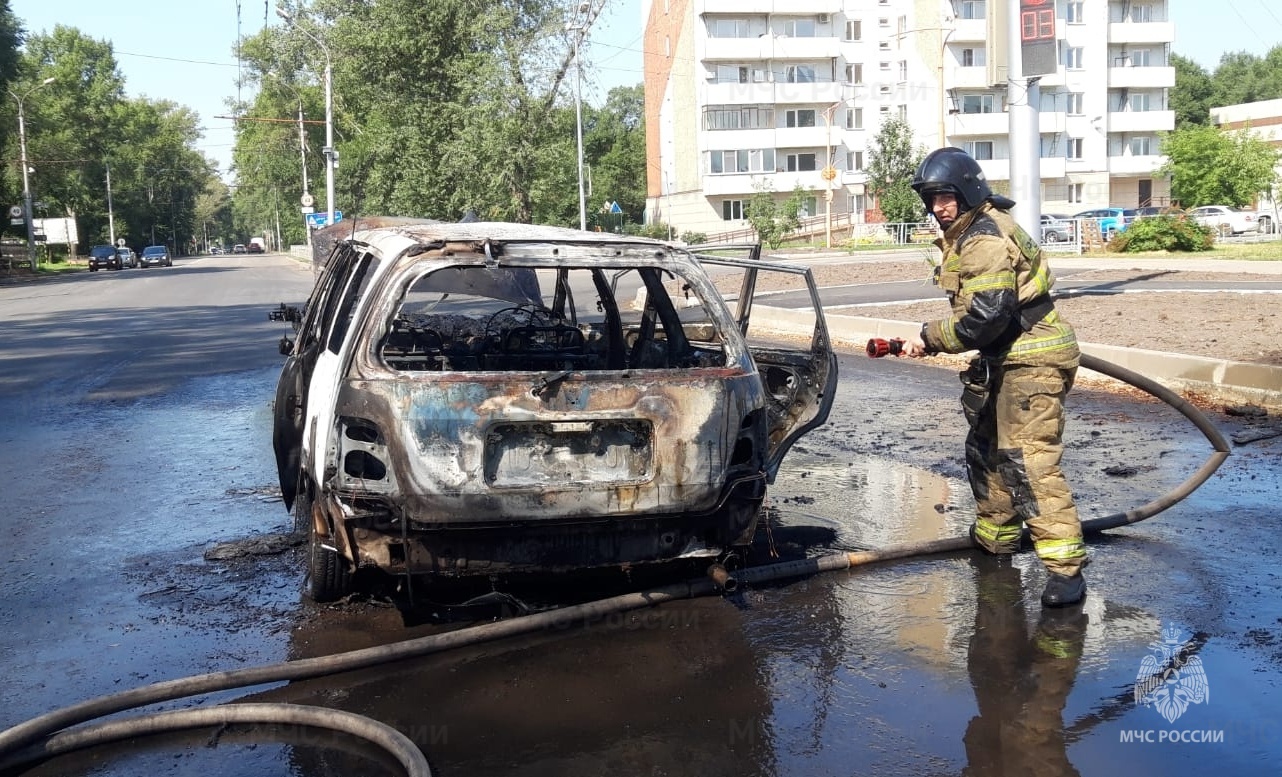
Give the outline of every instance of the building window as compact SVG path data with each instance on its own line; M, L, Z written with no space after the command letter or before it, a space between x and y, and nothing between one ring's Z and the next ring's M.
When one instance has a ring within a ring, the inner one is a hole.
M800 218L808 218L817 214L817 199L812 196L802 198L800 204L797 214Z
M782 36L787 37L810 38L816 37L817 33L816 18L810 17L808 18L797 18L785 20L782 24Z
M860 130L864 129L863 112L863 108L850 108L846 112L845 128L849 130Z
M958 12L961 19L986 19L986 0L964 0L959 5Z
M864 169L864 151L847 151L846 170L861 173Z
M1129 62L1122 66L1139 67L1151 67L1153 59L1151 50L1147 49L1136 49L1129 54ZM1126 58L1125 54L1122 58Z
M862 24L861 20L847 20L845 26L845 41L862 41Z
M892 89L891 85L887 84L881 84L879 87L879 94L883 96L888 96L892 94Z
M846 65L846 83L853 84L861 84L864 82L863 75L863 64L860 63Z
M722 200L722 218L727 221L736 220L742 220L744 217L744 202L741 200Z
M743 38L756 37L751 33L749 20L745 19L723 18L715 18L708 21L708 36L714 38Z
M973 158L977 160L993 160L993 141L971 141L964 144L964 150Z
M796 65L786 67L786 81L789 83L816 83L816 75L814 66L810 65Z
M884 29L888 29L891 27L889 18L882 17L884 18L879 18L878 23L879 27Z
M978 95L964 95L961 99L961 114L967 114L992 113L996 112L996 100L994 95L990 94L982 94Z
M739 149L737 150L717 150L709 152L709 173L717 174L768 173L775 172L775 149Z
M849 211L859 217L862 222L862 217L866 210L866 195L859 194L849 195L847 203Z
M908 65L907 61L900 60L898 64L898 80L901 82L906 81L908 77Z
M889 73L891 70L891 63L888 61L883 61L879 63L879 68L880 72L885 73Z
M1079 160L1083 159L1083 138L1068 138L1066 146L1066 158L1072 160Z
M961 50L961 65L964 67L978 67L986 65L986 50L982 48L965 48Z
M1131 154L1135 156L1148 156L1153 154L1152 145L1152 138L1148 137L1136 137L1130 139L1129 146Z
M1084 202L1083 196L1084 186L1082 183L1073 183L1068 185L1067 200L1070 203L1075 203L1080 204Z
M1132 94L1129 101L1129 110L1136 112L1146 112L1152 110L1152 95L1145 93Z
M1084 16L1083 12L1084 2L1067 2L1065 16L1067 24L1084 24Z
M1152 5L1132 5L1130 13L1130 21L1134 23L1150 23L1154 21L1154 10Z
M1069 115L1084 115L1083 100L1084 96L1083 93L1068 93L1066 97L1066 113Z
M883 121L890 116L891 106L887 105L879 106L879 115Z
M889 41L883 41L885 40L879 42L879 51L887 52L891 50L891 45Z
M786 155L786 168L787 172L813 171L817 169L816 154L812 153L799 153Z
M766 129L775 127L773 108L754 106L709 106L704 109L704 130Z
M904 104L900 104L897 109L897 115L898 119L902 122L907 122L907 106Z
M812 127L816 126L816 111L813 109L798 109L785 111L785 126L789 128L806 127Z
M1079 70L1083 69L1083 53L1084 51L1082 47L1070 47L1065 49L1065 67L1069 70Z

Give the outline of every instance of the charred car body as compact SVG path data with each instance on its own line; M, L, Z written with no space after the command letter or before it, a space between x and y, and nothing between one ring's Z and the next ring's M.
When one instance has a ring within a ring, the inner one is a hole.
M303 312L283 306L272 317L294 322L295 338L281 341L287 359L276 391L274 440L282 493L299 529L311 532L310 593L320 601L345 595L356 567L374 567L394 575L464 576L624 566L682 558L720 556L750 542L768 484L794 440L827 419L837 372L814 284L808 269L760 262L756 246L740 246L714 257L639 238L503 223L423 224L350 230L327 257ZM810 295L814 329L810 343L794 348L750 343L749 318L756 279L765 272L780 273ZM727 303L708 274L714 268L732 303Z

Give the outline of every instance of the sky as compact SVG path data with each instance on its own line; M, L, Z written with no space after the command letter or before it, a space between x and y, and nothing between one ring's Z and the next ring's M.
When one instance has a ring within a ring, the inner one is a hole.
M201 117L205 135L199 148L218 163L224 174L229 166L234 135L231 120L216 117L230 115L226 100L237 98L237 34L253 35L267 23L280 23L269 0L10 0L11 9L29 32L49 32L57 24L72 25L94 39L111 40L128 95L170 100L193 108ZM1175 52L1190 58L1211 71L1224 53L1244 50L1260 56L1282 41L1282 7L1274 7L1275 0L1170 0L1170 16L1176 27ZM642 39L641 0L608 0L606 10L590 32L583 50L584 66L583 98L590 104L600 104L611 87L642 82Z

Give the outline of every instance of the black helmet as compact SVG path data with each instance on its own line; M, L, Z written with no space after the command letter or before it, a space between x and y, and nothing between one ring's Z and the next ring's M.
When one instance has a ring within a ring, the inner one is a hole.
M944 147L931 152L920 165L911 183L911 187L919 194L927 209L931 208L934 194L951 192L958 200L960 212L968 211L979 206L992 196L992 192L978 163L962 149L951 147Z

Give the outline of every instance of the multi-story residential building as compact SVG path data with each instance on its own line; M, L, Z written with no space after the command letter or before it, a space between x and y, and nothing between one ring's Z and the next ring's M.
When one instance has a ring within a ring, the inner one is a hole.
M1002 191L1010 181L1006 72L1005 0L643 0L647 138L648 218L685 230L713 233L742 227L745 204L763 186L783 197L799 186L812 194L802 210L817 216L831 192L830 211L859 223L876 207L867 189L865 168L883 120L902 117L913 128L915 141L924 146L957 145L977 157L995 189ZM1176 77L1169 60L1175 31L1167 16L1168 0L1054 0L1058 70L1039 79L1042 210L1074 212L1092 207L1161 204L1169 200L1169 182L1159 178L1159 133L1175 126L1168 96Z

